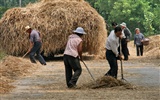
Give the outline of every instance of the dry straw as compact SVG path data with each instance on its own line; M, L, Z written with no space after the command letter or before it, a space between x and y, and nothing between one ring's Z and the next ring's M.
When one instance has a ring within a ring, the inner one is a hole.
M134 89L134 86L129 83L121 81L122 80L118 80L110 76L105 76L101 77L96 80L96 85L95 82L91 82L86 84L83 84L80 88L84 89L87 88L97 89L98 88L104 88L119 87L124 87L126 89Z
M0 94L9 92L11 90L15 87L10 84L10 83L15 81L16 79L21 77L24 76L25 76L31 72L33 71L31 70L35 70L39 64L37 65L33 64L28 60L26 60L21 58L9 56L7 57L5 57L0 63Z
M150 39L149 44L150 45L145 46L144 50L146 54L147 57L155 58L160 59L160 35L157 35L149 37L149 41Z
M13 8L8 10L3 16L0 21L0 45L8 54L15 55L22 55L27 51L29 42L28 39L28 35L24 34L25 33L24 28L26 25L30 25L33 28L38 30L41 34L43 38L42 40L43 42L42 50L44 50L45 54L54 53L64 50L69 34L72 34L72 30L76 29L77 26L83 27L87 34L84 38L84 50L82 51L92 54L99 54L99 53L104 47L107 32L106 29L106 25L104 19L98 14L96 10L89 5L86 1L82 0L40 0L42 1L32 4L30 4L23 8Z

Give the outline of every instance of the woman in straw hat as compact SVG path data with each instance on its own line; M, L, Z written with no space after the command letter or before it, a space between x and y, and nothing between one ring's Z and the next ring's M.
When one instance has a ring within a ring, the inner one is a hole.
M73 88L75 87L79 77L81 75L82 69L80 63L80 59L82 62L82 36L87 33L85 33L83 28L82 27L78 27L77 29L73 31L74 33L69 36L68 40L64 53L64 59L65 71L66 81L68 88ZM74 74L72 74L72 69L74 72Z
M43 57L41 56L40 51L42 43L41 40L39 32L35 31L37 30L31 30L33 29L29 26L26 26L25 28L27 33L29 33L30 45L30 46L26 54L29 53L30 53L30 59L32 63L36 63L34 55L35 55L36 52L39 61L42 65L46 65L46 63Z

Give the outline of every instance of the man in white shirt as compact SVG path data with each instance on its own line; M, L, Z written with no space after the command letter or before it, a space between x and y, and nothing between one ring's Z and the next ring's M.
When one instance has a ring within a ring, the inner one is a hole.
M107 59L110 66L110 70L104 75L108 76L107 75L111 76L115 78L117 78L118 71L118 67L117 60L118 59L122 60L122 58L119 52L118 51L119 43L119 39L122 33L122 31L121 27L117 26L118 27L115 27L114 31L111 31L115 33L110 34L108 37L106 45L106 50L107 48L106 53L106 59Z

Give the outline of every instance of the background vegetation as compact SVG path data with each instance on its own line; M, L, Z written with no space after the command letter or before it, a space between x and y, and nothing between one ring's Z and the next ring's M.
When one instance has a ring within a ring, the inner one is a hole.
M134 34L134 29L138 27L142 30L140 31L145 34L145 36L153 35L156 34L160 34L160 20L159 22L160 16L160 0L85 0L89 2L91 6L95 8L104 18L106 21L108 30L111 30L111 22L116 22L119 24L123 22L125 22L126 23L128 28L132 31L132 34ZM22 6L23 7L27 5L28 3L37 2L38 0L0 0L0 17L2 17L4 12L8 9L14 7ZM21 3L19 2L21 1Z

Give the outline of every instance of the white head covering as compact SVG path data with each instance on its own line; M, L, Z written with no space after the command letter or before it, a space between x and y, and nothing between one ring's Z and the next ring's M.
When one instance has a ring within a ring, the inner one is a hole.
M124 23L119 24L122 26L126 27L126 23L122 22Z
M77 27L76 30L73 31L73 32L81 34L86 34L83 28L81 27Z

